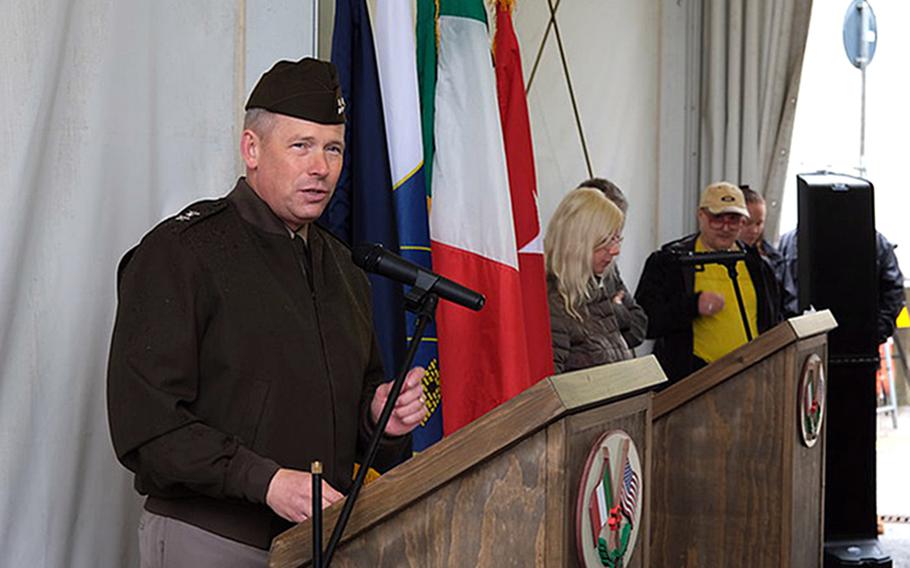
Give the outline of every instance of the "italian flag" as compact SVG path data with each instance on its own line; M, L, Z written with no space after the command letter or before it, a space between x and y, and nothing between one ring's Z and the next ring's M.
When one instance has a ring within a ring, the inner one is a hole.
M422 110L426 137L429 115L433 134L430 228L433 270L486 295L486 304L479 313L442 301L437 310L444 430L447 435L524 390L531 384L517 246L497 94L485 8L480 0L437 0L420 0L418 6L418 40L436 35L435 88L428 81L434 70L421 70ZM424 65L429 59L425 50L417 59ZM431 158L425 143L425 158Z
M609 476L610 470L609 450L603 447L602 452L602 481L596 485L589 496L589 518L591 526L594 547L598 546L600 534L609 519L609 512L613 499L612 487Z

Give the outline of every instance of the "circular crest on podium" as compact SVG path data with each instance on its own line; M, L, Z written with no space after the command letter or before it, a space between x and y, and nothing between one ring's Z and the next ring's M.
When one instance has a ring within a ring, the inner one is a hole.
M818 355L813 353L806 358L799 382L798 405L798 417L802 441L806 447L814 447L820 435L825 408L826 392L826 381L824 367L822 360Z
M576 514L576 534L578 553L581 565L587 567L623 568L627 565L635 549L640 524L643 495L641 464L635 444L625 431L614 430L605 433L595 442L588 456L579 487Z

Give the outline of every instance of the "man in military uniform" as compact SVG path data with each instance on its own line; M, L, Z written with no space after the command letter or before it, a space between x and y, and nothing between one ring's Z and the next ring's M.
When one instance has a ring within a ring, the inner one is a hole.
M113 334L108 374L109 419L114 447L121 462L135 474L135 488L147 497L140 525L140 554L143 567L264 566L272 537L311 515L311 461L324 462L323 508L338 500L351 487L354 463L364 452L389 392L374 335L367 277L351 262L350 251L313 222L323 213L339 179L344 151L344 103L333 64L308 58L297 62L280 61L262 77L249 98L240 147L247 172L225 198L196 203L154 228L122 259L118 275L119 306ZM392 463L408 449L409 433L426 415L421 384L422 368L410 372L381 442L379 462Z

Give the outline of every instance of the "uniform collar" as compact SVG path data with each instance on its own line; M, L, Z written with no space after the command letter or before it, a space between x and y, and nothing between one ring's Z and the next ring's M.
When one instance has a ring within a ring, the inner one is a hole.
M266 232L290 237L294 235L285 224L255 192L248 184L245 177L240 177L234 189L228 194L227 200L234 205L242 218L252 225Z

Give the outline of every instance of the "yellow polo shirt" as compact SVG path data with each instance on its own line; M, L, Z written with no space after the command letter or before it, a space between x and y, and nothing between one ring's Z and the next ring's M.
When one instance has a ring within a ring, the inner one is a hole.
M725 300L724 309L711 316L698 315L693 322L693 354L707 362L711 362L718 359L747 342L733 286L725 266L718 264L707 264L702 271L697 266L695 274L694 287L695 292L711 291L722 295ZM744 260L736 264L738 282L742 293L745 310L753 337L757 336L757 296ZM696 240L695 252L708 252L700 237Z

